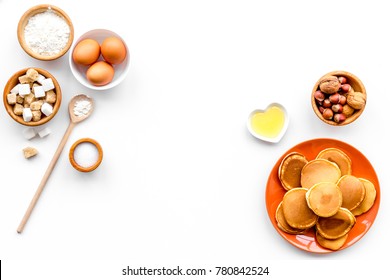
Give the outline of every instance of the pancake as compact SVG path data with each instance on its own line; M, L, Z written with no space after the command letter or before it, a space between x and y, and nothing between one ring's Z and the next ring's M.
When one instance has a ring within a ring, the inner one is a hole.
M283 211L283 202L281 201L277 208L275 217L277 222L278 227L283 231L290 234L300 234L304 232L305 232L305 230L299 229L294 228L289 225L285 219Z
M309 207L315 214L321 217L329 217L335 215L340 208L342 204L342 194L340 188L334 183L327 182L323 182L317 184L310 188L306 194L306 200Z
M317 231L316 233L316 239L319 244L323 247L335 251L340 249L345 243L347 239L348 235L349 234L344 235L339 238L335 239L327 239L323 237Z
M364 185L359 179L352 175L343 175L337 183L342 193L343 199L342 207L346 208L351 211L360 205L363 200L365 196L365 189Z
M370 210L374 203L376 198L376 190L374 184L368 180L361 178L358 179L363 183L365 190L365 196L363 200L358 207L357 207L350 212L356 216L360 215Z
M326 182L336 183L341 176L341 172L339 168L336 164L324 159L316 159L308 162L303 168L301 174L301 184L302 188L309 189L317 183Z
M301 187L301 171L304 165L308 162L306 158L301 153L294 152L287 155L282 161L279 167L278 173L279 179L284 189L289 190L297 187Z
M340 169L341 173L341 176L346 175L351 175L352 171L352 162L350 158L342 151L336 148L328 148L323 150L317 155L317 159L325 159L332 162L336 163Z
M293 228L302 229L307 229L315 225L318 217L308 206L306 202L306 194L307 190L302 188L295 188L286 192L283 198L283 213L287 223Z
M347 209L341 207L338 212L334 215L330 217L325 218L320 216L316 224L316 228L319 234L323 237L327 239L337 239L347 234L355 224L356 220L355 216Z

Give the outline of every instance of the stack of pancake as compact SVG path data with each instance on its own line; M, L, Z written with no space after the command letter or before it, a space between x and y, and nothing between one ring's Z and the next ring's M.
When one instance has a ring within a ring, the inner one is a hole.
M314 228L316 232L316 240L322 247L337 251L345 244L349 232L355 224L357 216L369 211L375 202L376 194L375 186L369 180L352 176L352 161L345 152L336 148L328 148L319 152L315 160L309 160L302 154L295 152L288 154L281 162L278 172L279 179L286 192L276 211L276 220L279 228L288 234L305 234L309 229Z

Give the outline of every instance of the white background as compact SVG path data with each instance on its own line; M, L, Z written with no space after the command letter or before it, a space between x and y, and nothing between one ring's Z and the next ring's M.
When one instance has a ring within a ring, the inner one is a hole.
M31 59L18 44L16 30L19 19L28 8L43 2L0 0L0 84L3 88L11 74L25 67L42 67L54 74L62 87L63 101L60 111L48 126L53 133L43 139L24 140L22 133L23 127L12 120L4 110L0 110L0 175L0 259L4 260L2 272L10 279L24 279L28 276L46 279L74 274L92 276L96 279L120 276L122 266L185 263L190 266L227 264L262 265L273 264L274 275L292 267L290 261L294 260L303 268L310 259L319 267L325 261L348 261L374 264L385 257L390 245L388 173L389 144L386 135L390 97L387 86L389 79L390 45L388 28L390 24L386 1L172 1L121 1L117 0L71 1L46 1L63 9L73 21L76 39L86 31L98 28L110 29L124 37L130 50L131 68L126 80L114 89L100 92L89 90L78 83L70 72L67 55L57 61L44 62ZM295 248L279 236L269 220L265 205L265 187L269 173L277 160L288 149L306 139L328 137L347 142L361 151L372 162L381 183L381 207L374 225L362 240L346 250L326 255L313 255ZM356 122L344 127L330 127L321 122L312 111L310 101L312 87L319 77L332 70L345 70L357 75L366 86L368 97L366 110ZM96 100L96 108L91 118L76 126L23 233L17 234L16 229L68 125L67 103L76 93L86 93ZM283 103L290 115L290 126L279 144L267 144L252 137L246 129L246 118L253 109L261 109L273 102ZM72 143L83 137L93 137L103 146L104 156L101 166L94 173L82 174L72 168L68 160L68 152ZM28 145L36 147L41 153L31 160L24 160L21 150Z

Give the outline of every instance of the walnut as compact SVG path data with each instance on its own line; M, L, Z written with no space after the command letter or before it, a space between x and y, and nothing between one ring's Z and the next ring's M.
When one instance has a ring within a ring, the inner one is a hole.
M339 81L338 77L334 76L326 76L320 80L319 85L320 90L325 93L330 94L336 93L339 89L341 85Z
M347 99L347 104L353 108L357 110L361 109L365 106L366 102L366 95L360 92L352 92L348 94Z
M347 104L346 103L343 107L342 113L343 111L343 113L347 118L351 116L355 111L356 110Z

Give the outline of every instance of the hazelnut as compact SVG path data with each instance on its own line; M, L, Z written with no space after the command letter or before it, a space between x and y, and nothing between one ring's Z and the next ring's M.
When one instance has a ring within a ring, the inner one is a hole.
M339 79L335 76L326 76L320 80L319 85L320 90L325 93L330 94L336 93L339 89L340 88L340 84Z
M343 113L347 118L353 115L355 111L356 110L347 104L346 103L343 107Z
M325 98L325 97L324 93L319 90L317 90L314 94L314 98L318 101L322 102Z
M322 106L326 108L330 108L332 105L332 104L329 99L325 99L322 103Z
M358 110L363 108L365 106L366 102L366 95L360 92L351 92L353 93L349 93L347 97L347 104L353 108Z
M332 108L331 106L333 112L338 113L344 112L343 111L343 106L339 104L334 104L333 106L332 104Z
M340 123L346 120L346 116L344 114L340 113L339 114L335 114L333 118L333 119L336 123Z
M330 102L334 104L335 104L339 103L340 99L340 95L341 96L339 93L335 93L329 96L329 98Z
M340 83L342 84L346 84L347 82L347 81L346 77L342 76L341 76L339 77L338 78Z
M347 100L346 96L345 95L341 95L339 100L339 104L344 105L346 104Z
M341 85L341 88L342 92L347 93L349 90L351 86L348 84L345 84Z
M334 114L332 110L328 108L325 108L322 114L322 115L324 118L325 119L330 120L332 119Z

